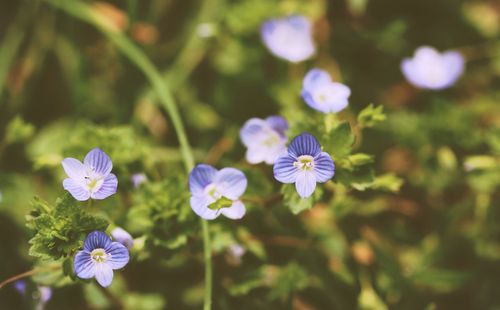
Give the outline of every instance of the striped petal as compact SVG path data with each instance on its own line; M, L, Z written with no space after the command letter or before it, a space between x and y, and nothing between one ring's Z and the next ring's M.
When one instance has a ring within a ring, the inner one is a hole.
M111 244L112 241L108 235L101 231L94 231L89 234L84 242L84 250L89 252L89 253L96 249L100 249L98 248L104 249Z
M313 171L300 171L297 175L296 184L295 182L296 189L300 197L305 198L311 196L314 191L316 187L316 179L315 172Z
M86 251L80 251L75 255L74 262L74 268L76 275L80 278L85 279L89 279L95 276L94 265L94 264L91 258L90 252Z
M314 158L314 169L316 177L316 181L320 183L324 183L331 179L334 175L335 169L334 163L330 155L326 152L322 152Z
M287 154L281 156L277 158L274 164L273 169L275 179L283 183L295 183L297 175L299 169L293 165L296 160L297 159Z
M124 267L129 261L129 252L127 248L122 244L118 242L111 242L105 249L106 254L110 255L106 262L110 265L112 269L119 269Z
M247 186L247 181L246 177L243 172L237 169L233 168L225 168L218 171L216 175L214 181L217 191L222 195L228 198L233 200L237 200L245 191Z
M68 176L68 177L77 181L83 183L86 175L85 166L81 162L74 158L64 158L61 163L65 172Z
M63 188L69 192L75 199L81 201L85 201L89 199L90 198L90 194L88 190L79 182L74 179L70 178L68 178L63 181Z
M94 148L85 156L84 160L84 164L92 168L93 171L103 176L104 176L110 173L112 169L112 162L109 156L103 151L99 148Z
M209 165L203 164L199 164L190 172L189 179L189 185L191 194L196 194L202 192L206 186L213 182L217 171L216 169Z
M302 155L309 155L314 157L321 152L321 147L319 143L315 137L308 133L302 133L293 139L288 148L289 154L295 157L298 157Z
M91 194L91 198L98 200L101 200L106 198L116 193L117 189L118 181L116 176L112 173L109 173L105 178L103 183L99 189Z
M111 266L111 265L106 262L101 262L103 263L96 263L94 268L95 272L95 277L98 283L103 287L107 287L111 285L113 278L113 270Z

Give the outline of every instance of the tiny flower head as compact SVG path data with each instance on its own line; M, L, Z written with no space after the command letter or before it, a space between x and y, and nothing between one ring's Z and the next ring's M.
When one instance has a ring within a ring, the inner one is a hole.
M116 241L122 244L128 249L130 249L133 245L134 241L132 237L127 231L120 227L117 227L111 231L111 235L115 241Z
M277 157L286 151L286 145L287 139L284 132L288 129L288 124L285 119L280 116L270 116L264 120L257 118L252 118L246 122L240 131L240 137L244 145L247 147L246 158L249 163L254 164L264 162L272 165Z
M74 158L66 158L62 161L62 165L68 177L63 182L63 186L65 190L69 191L74 198L80 201L84 201L90 198L95 199L104 199L116 193L118 181L115 175L111 173L112 167L112 162L108 155L98 148L93 148L85 157L83 163Z
M329 154L321 151L321 147L315 137L307 133L303 133L293 139L288 148L288 153L279 157L274 164L274 175L277 180L283 183L295 183L296 189L299 195L303 198L311 196L315 189L317 182L322 183L326 182L333 177L335 168L333 161Z
M244 174L240 170L233 168L226 168L219 170L205 164L199 164L191 172L189 176L189 184L191 195L190 203L193 211L199 216L205 219L210 220L214 219L221 214L232 219L239 219L243 217L246 211L244 205L238 198L245 192L247 185L247 180Z
M14 283L14 285L15 289L22 295L24 295L26 292L26 282L23 280L19 280Z
M330 75L326 71L318 69L311 69L306 75L304 79L301 94L305 102L312 108L325 113L335 113L340 111L347 107L348 103L348 99L351 93L350 88L343 84L339 83L333 82Z
M137 188L142 184L147 181L147 176L143 173L136 173L132 175L130 179L134 187Z
M454 84L464 71L464 59L460 53L455 51L448 51L440 53L435 49L424 45L416 50L413 58L407 58L402 61L401 65L401 69L407 80L416 87L426 89L431 89L436 90L448 88Z
M264 43L271 53L290 62L300 62L309 58L314 55L316 50L312 35L312 26L310 22L306 17L297 15L278 19L269 20L263 23L261 27L261 36Z
M122 268L129 262L129 252L125 246L118 242L113 242L108 235L100 231L94 231L88 235L84 243L84 248L75 255L74 262L74 267L76 275L80 278L85 279L89 279L95 277L98 283L103 287L107 287L112 283L113 275L113 270Z

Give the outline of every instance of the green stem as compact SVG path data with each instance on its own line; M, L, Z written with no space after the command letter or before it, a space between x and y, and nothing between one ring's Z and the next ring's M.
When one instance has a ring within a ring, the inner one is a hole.
M160 73L144 53L138 48L123 34L107 23L106 18L93 11L91 7L82 2L67 0L44 0L74 17L91 24L97 28L135 65L140 69L149 81L157 94L161 106L166 110L170 117L178 138L186 171L188 173L193 169L195 162L180 115L171 92ZM211 310L212 273L211 256L211 247L208 223L202 219L202 224L204 243L205 271L205 287L204 310Z

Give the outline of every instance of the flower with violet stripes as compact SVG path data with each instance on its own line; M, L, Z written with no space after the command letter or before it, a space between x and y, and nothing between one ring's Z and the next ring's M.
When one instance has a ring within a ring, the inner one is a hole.
M63 182L63 186L65 190L69 191L74 198L80 201L84 201L90 198L99 200L104 199L116 193L118 182L117 177L111 172L112 168L112 162L108 155L99 148L93 148L85 157L83 163L74 158L66 158L62 161L62 165L68 177Z
M464 58L459 52L453 51L448 51L440 53L434 48L427 46L421 46L415 52L413 58L407 58L402 61L401 65L401 69L404 75L409 82L416 87L426 89L438 90L447 88L453 85L462 74L464 70Z
M84 242L84 248L75 255L74 262L74 269L77 276L83 279L89 279L95 277L98 283L103 287L107 287L112 283L113 277L113 270L123 268L129 261L129 253L127 248L119 242L113 242L108 235L101 231L94 231L89 234Z
M304 16L296 15L277 19L272 19L263 23L261 27L261 36L264 43L271 53L278 57L294 63L303 61L309 58L315 54L316 50L312 35L312 26L310 21Z
M225 168L218 170L209 165L203 164L198 164L191 172L189 176L189 186L191 194L190 203L192 209L196 214L204 219L209 220L215 219L221 214L231 219L239 219L243 217L246 211L244 205L238 198L245 192L247 185L247 180L244 174L240 170L233 168Z
M328 153L321 151L321 146L314 136L308 133L302 133L293 139L288 148L288 153L279 157L274 164L274 175L277 180L283 183L294 183L299 196L306 198L312 195L316 187L317 182L322 183L326 182L332 178L334 174L335 168L332 158Z
M264 162L267 164L273 164L276 158L283 153L286 152L286 145L287 139L285 132L288 128L288 123L282 116L270 116L265 119L255 118L249 119L244 125L240 131L240 137L243 143L247 148L246 159L249 163L254 164Z
M328 72L320 69L311 69L304 77L301 94L303 99L310 107L324 113L335 113L340 111L347 107L348 103L348 99L351 93L350 88L343 84L332 81L331 77Z

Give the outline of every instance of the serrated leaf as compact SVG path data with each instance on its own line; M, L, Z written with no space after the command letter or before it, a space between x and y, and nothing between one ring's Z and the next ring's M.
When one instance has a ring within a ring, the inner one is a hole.
M325 151L331 154L334 160L338 160L343 158L347 156L351 153L352 149L355 139L355 137L351 130L350 124L347 122L342 122L334 128L329 132L324 140L324 144L323 146Z
M372 127L386 120L386 116L383 112L383 107L384 106L380 105L376 107L372 104L370 104L358 114L358 122L361 127Z

